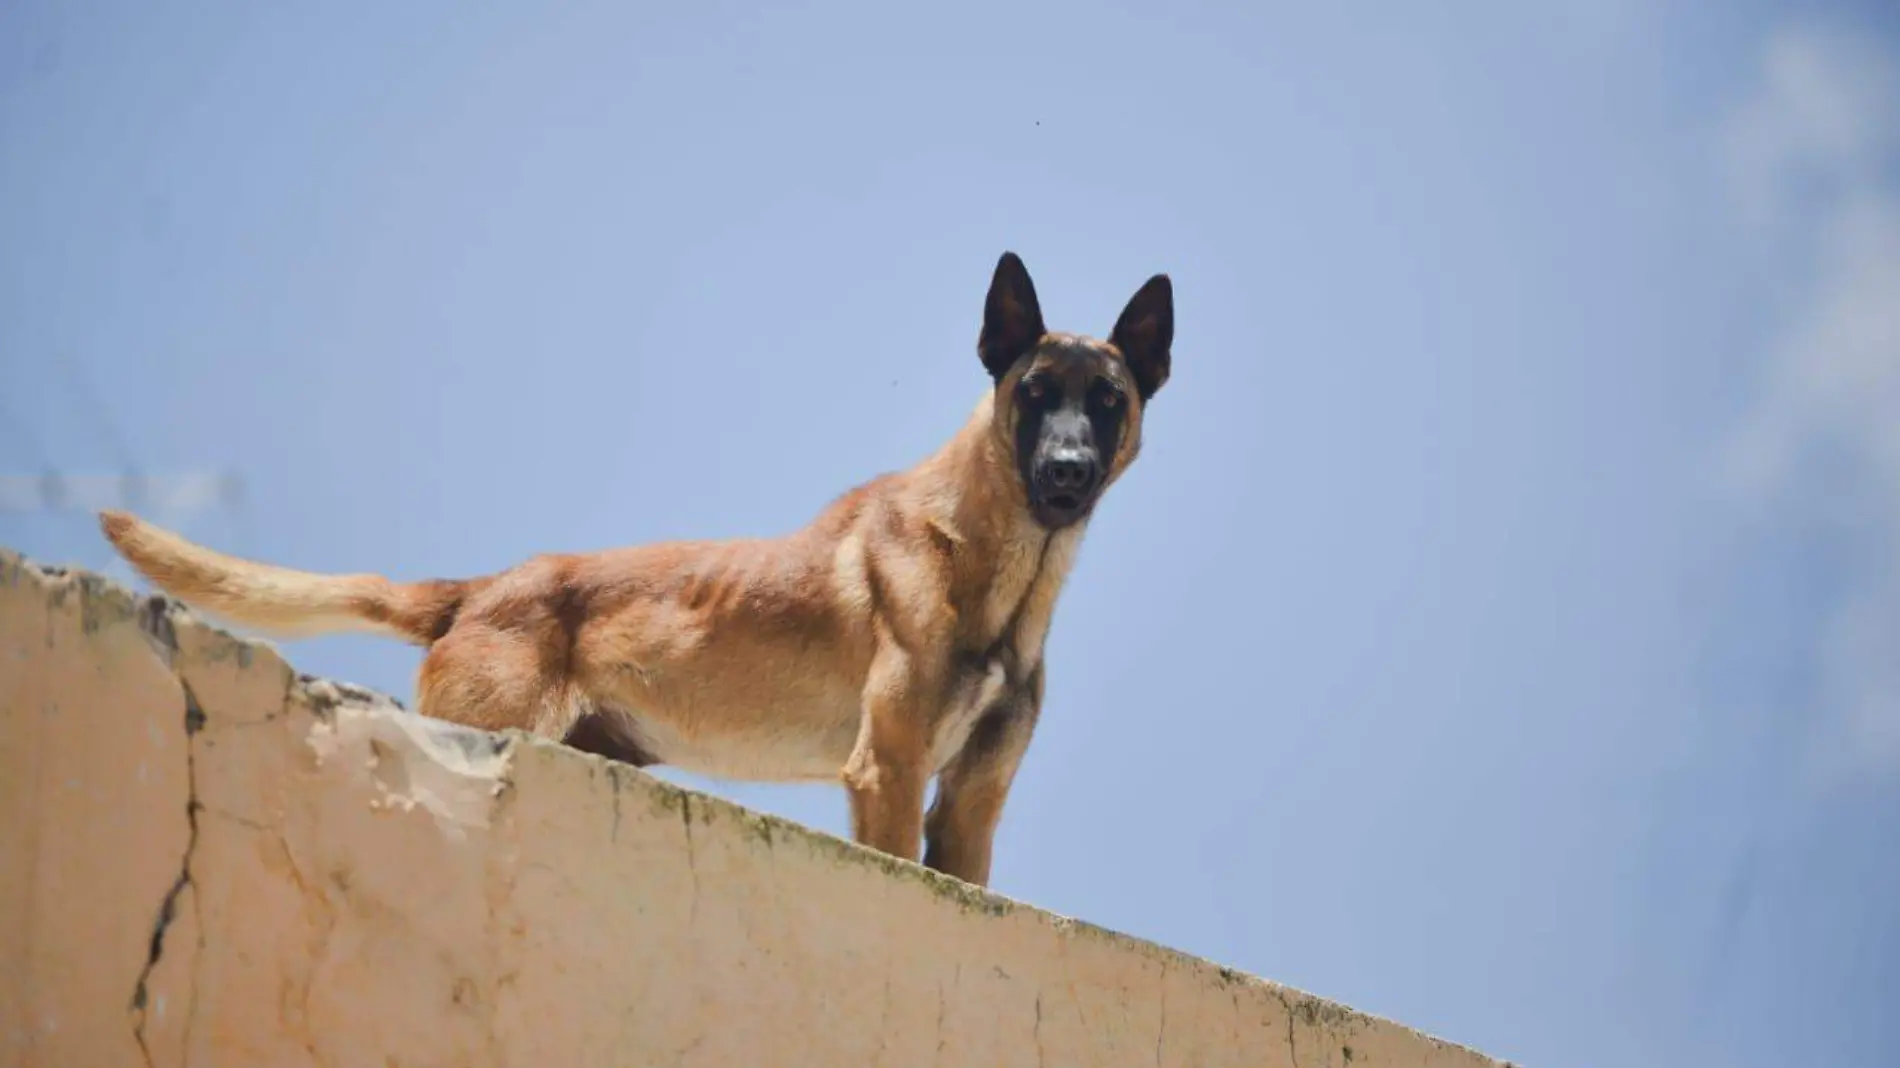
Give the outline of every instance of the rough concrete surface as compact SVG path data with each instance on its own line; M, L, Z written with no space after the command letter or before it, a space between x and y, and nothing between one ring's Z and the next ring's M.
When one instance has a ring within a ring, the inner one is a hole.
M1012 902L817 832L667 784L637 770L517 734L490 735L419 717L374 694L297 675L268 645L238 640L159 598L141 598L95 575L46 569L0 549L0 1066L881 1065L1416 1066L1459 1068L1500 1063L1401 1026L1155 946Z

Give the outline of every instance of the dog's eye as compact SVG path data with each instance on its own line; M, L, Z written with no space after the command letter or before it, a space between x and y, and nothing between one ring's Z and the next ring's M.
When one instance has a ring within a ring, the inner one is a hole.
M1039 402L1045 397L1046 389L1044 383L1036 379L1030 379L1023 384L1024 394L1029 400Z
M1101 399L1100 403L1106 408L1112 409L1118 406L1121 402L1121 397L1119 392L1111 388L1103 391L1101 395Z

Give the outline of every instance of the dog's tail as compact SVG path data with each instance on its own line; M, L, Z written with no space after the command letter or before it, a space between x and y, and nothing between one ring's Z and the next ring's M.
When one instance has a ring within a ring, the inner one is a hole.
M121 511L105 510L98 515L103 534L139 572L165 592L200 610L275 636L291 638L346 632L373 632L426 647L446 633L467 596L489 580L440 581L400 584L374 574L326 575L261 564L217 552Z

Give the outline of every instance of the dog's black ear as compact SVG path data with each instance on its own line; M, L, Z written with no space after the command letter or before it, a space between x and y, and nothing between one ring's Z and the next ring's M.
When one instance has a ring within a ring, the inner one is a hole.
M1143 284L1122 311L1109 339L1124 356L1143 400L1151 398L1168 379L1171 365L1171 348L1174 331L1174 316L1171 279L1165 274L1156 274Z
M1033 283L1023 262L1015 253L1005 251L996 265L986 300L984 319L978 347L983 364L995 379L1000 380L1023 354L1031 349L1046 331Z

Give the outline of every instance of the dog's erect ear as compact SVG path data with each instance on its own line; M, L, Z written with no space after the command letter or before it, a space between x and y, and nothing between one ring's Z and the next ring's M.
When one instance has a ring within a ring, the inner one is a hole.
M1109 340L1123 353L1143 400L1151 398L1167 380L1170 372L1174 321L1171 279L1165 274L1156 274L1143 284L1122 311Z
M1021 259L1014 252L1005 252L998 261L986 300L984 319L978 347L983 364L995 379L1000 380L1022 354L1030 350L1045 333L1045 327L1033 283Z

